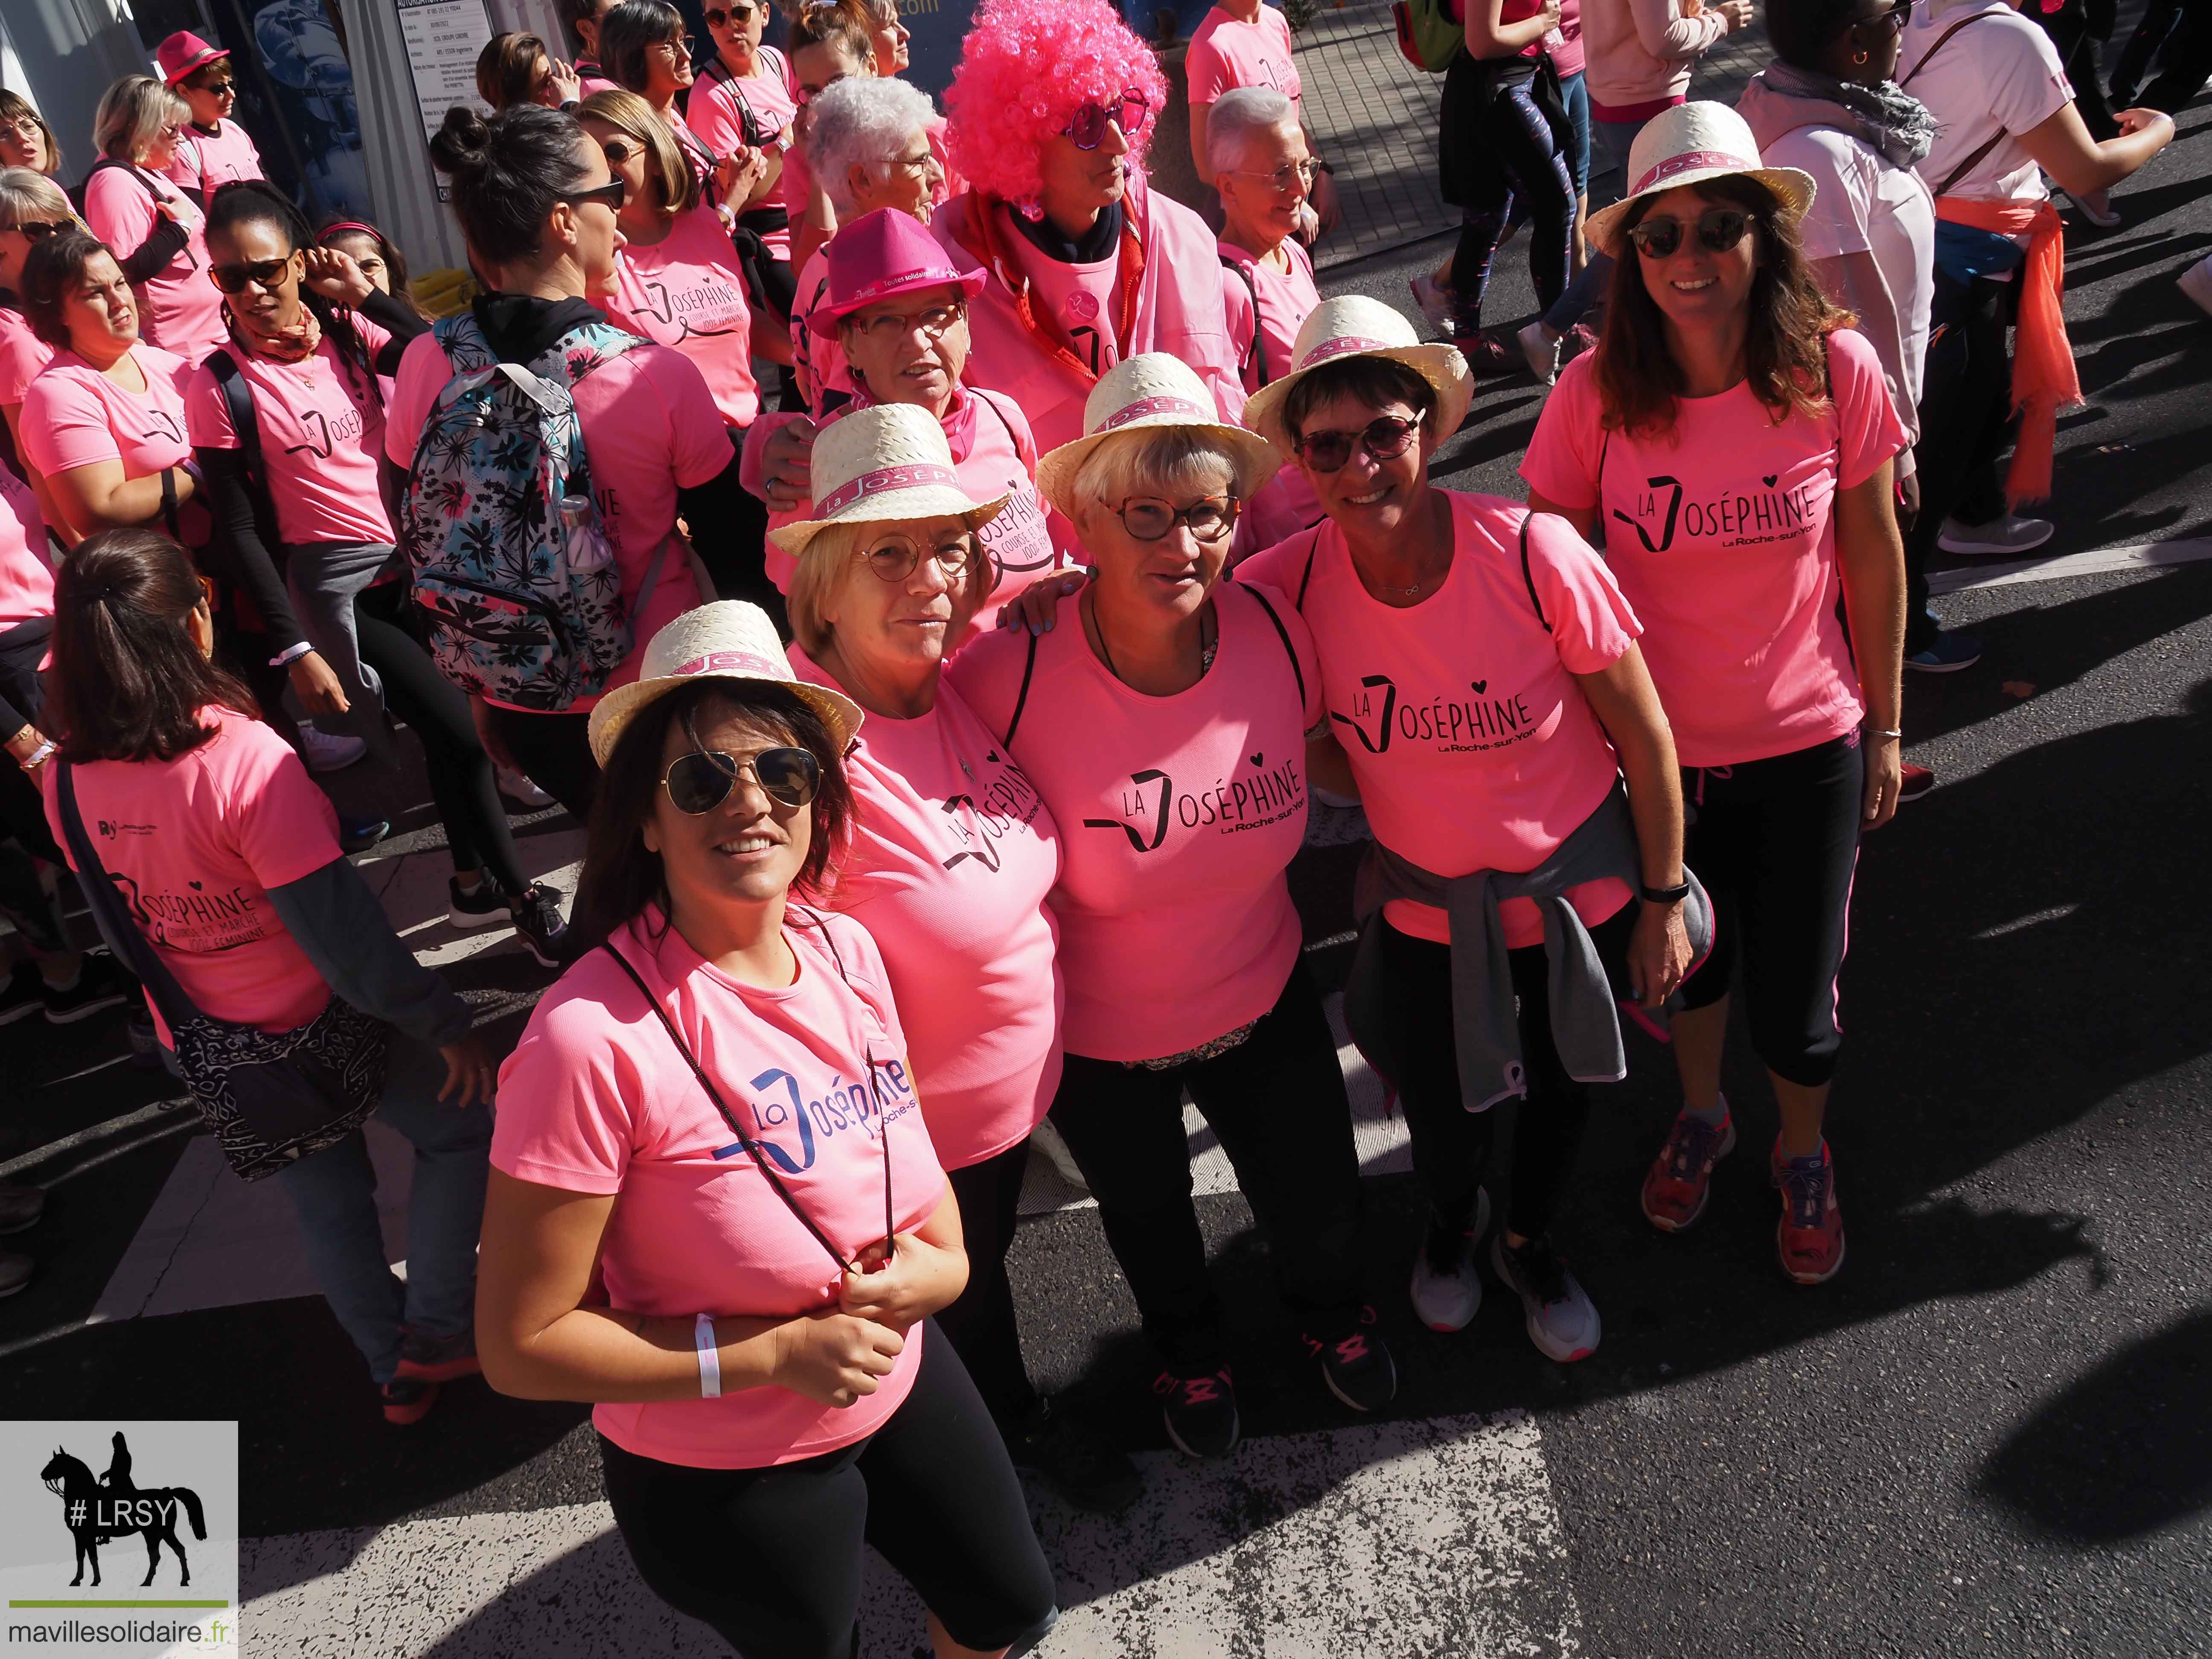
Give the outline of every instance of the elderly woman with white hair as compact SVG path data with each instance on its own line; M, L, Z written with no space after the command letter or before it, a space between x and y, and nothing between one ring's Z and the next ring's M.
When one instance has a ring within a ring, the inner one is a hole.
M815 179L827 196L839 227L880 209L896 210L927 224L945 181L943 167L932 144L931 130L939 118L928 95L906 82L881 75L845 78L825 88L811 101L803 150ZM854 391L838 339L811 331L805 320L822 302L828 283L827 243L811 253L798 275L791 319L793 352L801 392L811 412L818 418Z
M187 100L152 76L125 76L106 89L96 110L94 139L100 155L83 185L84 221L94 234L110 246L140 302L142 337L148 343L196 365L228 338L220 291L210 279L203 215L178 185L164 176L191 112Z
M0 460L30 486L41 514L52 526L62 524L38 469L21 453L21 408L29 384L52 357L53 347L39 338L26 316L19 294L24 264L33 246L74 222L75 213L63 189L48 177L29 167L0 167Z
M1396 1371L1360 1291L1358 1177L1345 1086L1284 873L1303 842L1307 816L1306 733L1324 719L1310 634L1281 594L1223 579L1237 517L1279 465L1261 439L1221 422L1211 391L1193 368L1167 353L1139 353L1104 374L1085 401L1083 436L1044 457L1039 488L1074 526L1099 573L1076 603L1074 626L985 635L954 659L950 681L1021 766L1063 830L1062 867L1054 894L1066 982L1065 1067L1050 1115L1085 1177L1159 1363L1154 1382L1170 1438L1190 1456L1224 1455L1241 1434L1225 1331L1194 1206L1181 1099L1187 1089L1230 1156L1322 1382L1347 1407L1374 1411L1395 1396Z
M1027 1377L1006 1268L1032 1132L1051 1103L1062 1072L1058 927L1045 899L1060 875L1060 831L1036 787L940 673L948 654L997 580L984 536L1010 498L974 489L957 471L938 419L908 403L857 410L825 428L812 452L812 512L772 533L797 566L790 585L791 664L801 680L842 693L866 712L866 726L844 757L855 807L851 837L825 904L862 922L878 944L906 1024L924 1121L957 1199L970 1266L968 1286L937 1318L973 1376L1018 1465L1035 1470L1079 1506L1117 1509L1137 1497L1139 1478L1126 1455L1054 1412Z

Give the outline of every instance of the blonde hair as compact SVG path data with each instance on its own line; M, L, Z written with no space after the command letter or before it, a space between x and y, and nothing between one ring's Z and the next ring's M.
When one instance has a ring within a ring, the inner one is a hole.
M75 222L77 216L64 191L52 178L28 167L0 167L0 228L15 228L27 222L39 222L39 216L45 215L53 221Z
M696 205L701 195L700 181L674 134L641 95L623 89L604 89L582 100L576 113L580 118L595 118L647 149L660 182L661 216L673 220Z
M1091 447L1066 486L1068 500L1061 506L1080 531L1102 505L1142 495L1170 500L1188 492L1236 492L1241 474L1237 456L1224 441L1208 433L1188 428L1165 427L1115 434Z
M799 553L786 596L787 617L794 637L803 650L817 661L831 643L834 629L823 619L822 608L845 581L855 580L863 570L856 555L865 541L896 526L900 520L856 520L830 525L816 533ZM955 600L955 622L964 623L959 608L964 600L971 613L985 603L998 585L999 570L976 530L968 530L971 555L962 598Z
M188 101L150 76L125 76L106 88L95 111L94 146L104 157L135 164L166 127L188 120L191 112Z

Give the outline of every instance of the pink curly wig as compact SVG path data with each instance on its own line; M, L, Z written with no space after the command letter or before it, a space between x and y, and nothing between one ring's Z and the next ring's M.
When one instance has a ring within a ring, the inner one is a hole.
M1067 125L1079 106L1089 99L1109 104L1125 88L1134 88L1148 100L1150 110L1139 132L1130 134L1131 161L1139 161L1169 93L1154 52L1131 31L1107 0L988 0L975 15L946 97L952 165L982 194L1021 205L1034 203L1041 190L1039 156L1045 141Z

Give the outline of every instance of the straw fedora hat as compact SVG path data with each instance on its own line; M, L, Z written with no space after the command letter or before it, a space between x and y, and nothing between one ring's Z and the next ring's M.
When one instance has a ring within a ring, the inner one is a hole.
M594 759L603 767L631 719L658 697L702 678L780 685L811 706L826 724L834 750L842 754L863 720L862 709L841 692L796 678L772 620L759 606L744 601L718 601L679 614L652 636L643 656L640 679L605 693L589 715L588 739Z
M1098 380L1085 399L1083 436L1048 453L1038 463L1036 479L1039 493L1073 523L1077 516L1066 495L1083 461L1104 440L1121 433L1161 427L1201 430L1221 441L1233 454L1237 469L1236 494L1246 502L1279 470L1280 459L1249 429L1222 421L1213 394L1189 366L1170 353L1152 352L1125 358Z
M957 517L972 531L992 520L1011 497L1003 493L983 503L971 499L959 481L947 441L938 418L914 404L872 404L823 424L814 440L810 466L813 517L770 531L768 538L796 559L815 536L831 526Z
M1633 182L1621 201L1588 216L1586 235L1611 255L1620 258L1626 245L1620 224L1633 204L1644 197L1726 176L1742 175L1758 179L1775 195L1784 216L1793 223L1801 218L1814 200L1817 185L1810 174L1796 168L1764 167L1749 126L1734 106L1713 101L1690 101L1668 109L1648 122L1632 144L1626 176Z
M1439 441L1456 431L1472 403L1473 379L1462 353L1449 343L1422 342L1412 324L1391 305L1355 294L1325 301L1309 315L1295 339L1291 368L1246 401L1245 420L1285 457L1292 454L1291 440L1280 412L1291 389L1309 373L1323 364L1353 356L1381 357L1405 364L1425 379L1437 393L1437 409L1433 436Z

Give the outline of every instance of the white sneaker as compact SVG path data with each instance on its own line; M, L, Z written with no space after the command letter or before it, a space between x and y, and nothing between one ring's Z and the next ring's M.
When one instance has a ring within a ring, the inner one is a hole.
M2177 278L2177 284L2187 297L2206 312L2212 313L2212 258L2192 264Z
M1040 1121L1031 1131L1030 1142L1033 1149L1042 1153L1064 1181L1079 1191L1089 1192L1088 1184L1063 1138L1048 1119Z
M1544 1238L1534 1238L1516 1251L1507 1251L1502 1230L1493 1240L1491 1261L1502 1283L1521 1296L1528 1334L1540 1351L1556 1362L1567 1363L1587 1358L1600 1343L1602 1330L1599 1316L1584 1290Z
M1517 331L1516 337L1533 376L1542 385L1555 384L1559 369L1561 344L1559 337L1550 335L1540 319Z
M1455 1332L1464 1328L1480 1310L1482 1291L1477 1255L1480 1236L1488 1229L1490 1207L1486 1189L1479 1188L1476 1211L1471 1227L1461 1237L1449 1266L1438 1266L1432 1255L1427 1237L1416 1253L1408 1293L1416 1314L1430 1329L1440 1332Z
M303 758L310 772L321 774L339 771L360 761L366 754L367 744L358 737L326 734L309 724L298 726Z
M1429 276L1423 274L1411 278L1409 286L1419 310L1431 325L1447 339L1453 337L1457 331L1455 300L1450 292L1439 285Z
M532 811L540 810L553 805L553 798L538 787L526 775L502 766L495 768L497 791L507 801Z
M1984 525L1967 526L1947 517L1937 538L1937 545L1945 551L1968 556L2017 556L2045 545L2055 533L2054 522L2007 514Z

